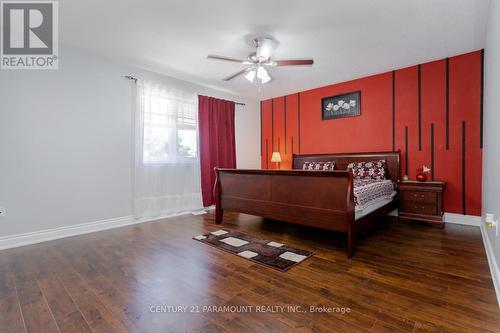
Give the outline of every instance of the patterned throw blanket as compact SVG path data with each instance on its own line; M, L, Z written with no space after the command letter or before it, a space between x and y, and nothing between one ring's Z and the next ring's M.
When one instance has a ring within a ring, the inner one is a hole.
M389 180L363 179L354 179L354 199L356 208L356 211L364 209L368 205L383 199L387 199L393 197L396 193L396 185L393 181Z

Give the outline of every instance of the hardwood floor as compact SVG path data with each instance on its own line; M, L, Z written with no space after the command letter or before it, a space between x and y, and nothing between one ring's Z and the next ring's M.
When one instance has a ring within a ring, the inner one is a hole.
M387 217L375 230L360 238L356 255L352 260L346 259L344 235L242 215L227 213L223 226L314 252L314 256L284 274L192 240L192 236L222 228L213 224L213 215L185 216L8 250L0 252L0 332L291 332L500 332L500 316L479 229L465 226L449 225L443 230L416 223L397 223L395 218ZM349 313L330 313L256 312L256 306L290 306L309 310L309 306L348 307ZM204 306L222 306L254 306L252 313L221 312L217 313L202 312ZM162 312L167 306L199 306L200 313Z

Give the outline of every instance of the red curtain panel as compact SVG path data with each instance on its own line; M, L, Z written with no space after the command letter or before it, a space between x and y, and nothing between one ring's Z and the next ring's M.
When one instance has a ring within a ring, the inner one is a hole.
M213 192L215 181L214 167L227 168L236 168L235 129L235 103L230 101L199 95L199 125L200 147L201 181L203 204L206 207L214 204Z

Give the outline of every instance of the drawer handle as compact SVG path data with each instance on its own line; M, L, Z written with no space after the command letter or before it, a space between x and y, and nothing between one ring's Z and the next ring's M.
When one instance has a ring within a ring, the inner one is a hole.
M413 194L413 195L416 199L418 196L418 194ZM421 198L425 198L425 196L424 195L420 195Z

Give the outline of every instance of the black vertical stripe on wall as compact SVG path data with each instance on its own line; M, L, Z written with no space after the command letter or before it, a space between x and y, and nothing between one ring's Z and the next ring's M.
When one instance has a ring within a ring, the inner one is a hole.
M301 149L301 134L300 117L300 113L301 109L300 104L300 91L298 94L298 152L300 155Z
M262 130L263 123L262 106L262 100L260 103L260 155L262 158L262 146L263 142L262 140L263 128Z
M431 123L431 180L434 180L435 170L435 148L434 144L435 139L434 134L434 123Z
M280 149L280 137L278 137L278 146L277 150L279 153Z
M419 151L423 150L422 149L422 123L421 96L421 65L418 65L418 143Z
M265 151L266 155L266 169L270 168L269 167L269 161L268 146L268 139L266 139L266 147Z
M462 121L462 174L462 206L463 214L466 215L466 125L465 121Z
M287 154L287 120L286 122L287 116L287 99L285 94L284 99L284 139L285 137L284 146L284 153Z
M392 150L395 151L395 130L396 126L395 121L395 103L396 99L395 94L396 72L394 70L392 73Z
M446 110L445 109L446 119L445 129L446 145L446 150L449 150L449 95L450 97L449 88L449 58L446 58L446 74L445 72L446 78L446 102L445 106Z
M294 150L294 138L292 135L291 140L291 153L293 156Z
M408 126L406 126L405 129L405 175L408 175L408 141Z
M481 65L480 74L481 78L480 87L480 148L483 148L483 120L484 122L483 106L484 100L483 102L484 94L484 54L485 50L483 48L481 51Z
M272 100L272 148L271 146L273 153L274 151L274 97Z

